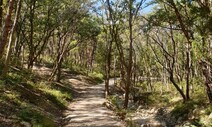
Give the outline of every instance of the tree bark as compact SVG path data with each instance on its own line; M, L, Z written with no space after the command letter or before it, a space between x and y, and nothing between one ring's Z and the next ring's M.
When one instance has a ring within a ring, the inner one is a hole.
M6 17L5 22L3 29L3 32L2 37L0 43L0 59L2 59L5 47L7 43L8 39L9 31L10 31L11 19L13 8L13 7L15 0L9 0L9 4Z
M205 83L204 84L206 88L206 93L208 97L210 103L212 103L212 71L209 69L212 65L210 62L206 61L203 61L203 59L200 63L200 64L202 68L202 72L205 78Z
M21 0L18 0L17 6L17 10L15 16L15 17L12 28L10 33L9 42L6 55L4 66L3 73L5 76L8 70L9 63L11 54L11 49L14 35L16 27L16 26L19 16L21 8Z
M186 67L187 65L186 70L186 100L189 100L190 98L189 94L190 90L189 91L190 85L190 81L191 65L191 57L192 43L190 39L192 38L189 35L188 26L187 28L183 21L180 13L174 1L172 0L171 3L172 6L174 10L178 21L179 21L181 29L183 33L187 40L187 46L188 44L186 55L187 59L186 57L187 61L186 59Z
M114 25L116 24L113 24L109 26L110 37L108 43L107 42L107 47L106 62L105 69L106 73L105 86L105 96L106 98L109 94L109 81L110 77L111 65L111 58L112 44L114 40L115 29L114 31L115 28ZM114 21L113 17L112 12L113 11L110 4L109 0L105 1L107 2L109 12L109 16L108 18L113 22L114 22L113 19Z
M111 64L111 55L112 45L112 41L109 41L107 48L108 46L107 50L108 48L107 52L106 59L106 72L105 87L105 96L106 98L109 94L109 84L110 74L111 66L110 68Z
M127 108L128 106L129 97L131 82L132 84L132 68L133 60L132 62L133 50L133 39L132 26L132 22L133 16L132 7L133 1L131 0L129 2L128 9L129 7L129 23L128 21L129 25L129 40L130 38L129 47L129 59L127 69L127 76L126 80L127 78L126 82L125 95L124 107Z
M93 68L95 57L96 50L97 46L97 39L92 40L94 41L92 44L92 49L90 62L89 69L90 72L93 72Z
M173 73L172 71L170 74L170 80L174 86L180 94L182 96L183 100L183 102L187 101L186 95L184 93L182 89L179 88L181 87L179 87L174 79L172 72Z
M192 48L191 43L188 43L188 47L186 48L188 48L186 54L186 59L187 57L186 64L187 64L186 67L186 99L189 100L190 98L190 93L189 95L190 91L190 83L191 69L191 46Z
M30 33L29 37L30 35L29 39L30 38L29 45L29 49L30 51L29 50L28 65L28 69L29 69L33 67L33 61L34 63L33 58L35 53L33 41L34 33L34 18L35 8L36 0L31 0L30 7L30 19L29 17L30 25Z
M0 0L0 32L2 30L2 26L3 16L3 0ZM1 36L1 35L0 34L0 36Z

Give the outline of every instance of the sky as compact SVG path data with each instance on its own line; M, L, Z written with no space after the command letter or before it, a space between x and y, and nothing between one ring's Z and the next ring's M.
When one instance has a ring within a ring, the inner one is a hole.
M145 7L141 11L142 14L146 14L151 12L154 6L155 5L151 5L146 7L145 6L146 6L146 4L154 0L146 0L144 4L141 6ZM97 4L95 6L97 7L101 5L101 2L97 2ZM137 0L137 2L138 2L142 0Z
M150 5L152 6L149 6L143 9L142 11L145 15L146 14L152 11L152 10L154 6L155 5ZM145 4L149 3L149 2L153 0L146 0Z

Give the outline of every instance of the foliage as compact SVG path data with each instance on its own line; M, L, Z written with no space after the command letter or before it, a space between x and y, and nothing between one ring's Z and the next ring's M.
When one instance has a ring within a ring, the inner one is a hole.
M95 18L89 17L83 17L85 18L81 19L79 26L77 29L77 33L79 34L81 38L86 39L90 39L88 38L92 39L96 39L94 38L97 37L100 33L101 30L96 21Z
M13 71L8 74L5 78L0 80L1 95L0 100L0 105L3 109L1 111L2 115L13 115L19 118L21 123L21 121L24 121L28 122L33 126L45 126L50 127L57 126L58 122L56 118L54 117L61 113L60 110L65 109L68 102L72 99L72 94L71 96L70 90L62 90L58 85L49 83L50 82L45 81L46 79L41 77L38 75L33 73L26 70L22 70L20 71ZM2 124L6 121L1 121ZM11 111L9 110L12 109Z
M0 34L1 42L8 46L9 56L4 53L0 53L0 74L3 74L0 78L1 107L5 107L5 111L0 111L7 116L12 116L6 112L14 108L14 114L20 113L19 117L34 124L41 122L48 123L49 116L41 111L45 111L53 115L57 115L48 110L46 107L56 112L58 112L54 110L65 109L67 104L73 98L67 83L64 88L60 83L63 76L63 72L74 75L79 74L88 76L88 80L95 81L95 85L105 80L106 91L109 78L121 75L122 91L126 92L125 108L127 107L128 99L128 95L137 95L140 100L141 104L156 106L167 106L174 107L172 114L178 118L181 116L188 120L190 113L197 109L205 108L204 113L196 113L204 118L197 118L196 123L203 125L205 116L211 112L211 108L207 103L207 97L205 84L212 81L203 79L204 72L202 68L201 61L211 58L211 46L212 16L211 3L207 0L167 0L152 0L148 3L143 0L139 1L133 0L110 0L104 1L97 0L93 1L85 0L24 0L21 4L21 12L18 16L17 23L11 45L7 44L9 39ZM3 0L2 11L0 15L0 33L7 33L12 26L7 30L3 31L4 26L15 23L15 14L18 10L16 6L11 13L11 23L4 21L4 17L7 17L7 9L10 4L5 0ZM42 77L32 72L33 65L46 66L52 68L51 76ZM12 61L7 66L11 67L7 74L2 71L5 67L4 62L7 57ZM143 9L151 4L155 6L150 13L143 14ZM110 97L111 102L117 106L120 100L116 97ZM135 85L139 90L134 93L129 90ZM211 63L209 59L207 66L207 72L211 70ZM120 112L126 113L120 105L116 112ZM47 82L47 78L53 81L55 78L57 83ZM151 81L151 78L156 78L158 81ZM13 32L9 32L7 36L11 36ZM185 103L180 103L181 100L180 95ZM212 77L210 71L208 77ZM6 51L6 47L2 51Z
M171 114L177 118L182 117L184 118L182 119L188 119L188 117L189 113L193 111L195 109L196 105L194 102L185 102L187 103L182 103L174 107L174 108L171 113Z
M126 114L129 113L129 110L124 109L123 106L123 102L124 104L123 100L121 100L118 96L114 95L112 95L108 97L108 100L113 104L111 105L115 108L113 109L118 116L122 119L124 119Z
M103 82L103 75L101 73L93 72L91 73L89 73L88 76L95 80L98 84L99 83Z
M184 122L185 121L189 119L190 123L191 124L197 126L209 126L211 125L210 121L208 117L210 115L211 111L211 107L210 105L205 108L205 105L207 105L203 102L194 101L191 101L187 102L182 104L182 103L177 104L171 112L171 115L175 117L177 119L181 118ZM208 112L209 110L209 114Z
M71 93L70 93L56 89L52 87L52 84L45 82L41 82L35 86L46 94L48 99L52 101L52 102L56 104L62 109L66 108L67 104L67 100L71 100L72 98L72 97Z
M19 114L18 114L20 118L24 121L30 122L31 123L33 127L56 127L56 125L53 120L49 118L43 114L38 113L40 112L35 111L34 112L32 108L27 108L26 106L26 108L20 111Z

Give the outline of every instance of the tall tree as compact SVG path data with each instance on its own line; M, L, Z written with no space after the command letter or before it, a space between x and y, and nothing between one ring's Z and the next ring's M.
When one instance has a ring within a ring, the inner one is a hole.
M2 26L3 14L3 0L0 0L0 27L2 30Z
M10 29L10 34L8 46L5 59L4 66L3 74L5 75L7 73L10 59L11 55L12 42L14 41L14 35L15 31L19 16L21 8L21 1L23 0L18 0L17 4L15 17L13 23L11 31Z
M9 1L6 17L4 23L3 30L0 42L0 59L2 59L2 58L6 44L8 43L8 38L9 32L11 28L10 29L11 22L12 12L14 7L13 6L15 2L15 0L9 0Z

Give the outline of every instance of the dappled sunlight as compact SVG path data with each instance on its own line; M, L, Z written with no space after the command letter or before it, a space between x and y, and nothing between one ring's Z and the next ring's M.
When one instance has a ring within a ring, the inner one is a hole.
M78 91L79 93L78 97L74 99L72 103L68 106L68 110L65 111L64 114L65 127L74 127L78 126L82 127L83 126L102 127L108 126L111 127L123 127L125 126L117 117L112 111L103 106L103 103L107 101L104 97L104 86L103 84L97 85L88 85L76 79L69 79L70 84L73 88L74 89Z
M75 84L79 86L82 85L87 85L85 83L76 79L68 79L69 82L73 84Z
M179 126L212 127L212 24L212 0L90 0L0 0L0 123L0 127L88 127L172 127Z

